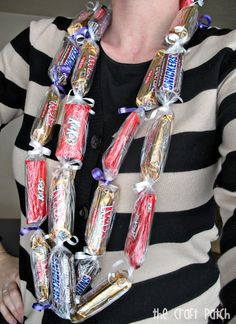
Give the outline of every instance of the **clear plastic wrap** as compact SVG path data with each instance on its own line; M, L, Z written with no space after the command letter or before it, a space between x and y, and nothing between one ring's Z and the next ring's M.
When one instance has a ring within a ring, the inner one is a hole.
M50 251L50 247L46 241L44 237L45 237L45 233L39 229L32 234L31 241L31 254L30 252L31 267L33 276L35 291L37 302L38 303L33 305L34 309L40 310L49 306L49 285L48 264Z
M36 118L32 128L31 135L31 139L38 142L39 143L43 146L48 143L49 140L51 140L53 134L53 130L58 118L59 113L60 109L60 94L57 87L53 85L48 89L48 91L42 104L42 106L39 118Z
M90 105L86 103L76 103L76 99L74 102L68 103L64 105L64 114L63 123L60 132L56 152L56 156L61 163L65 162L76 163L81 163L83 159L84 151L85 153L87 135L88 129L88 122L89 116L91 109Z
M83 97L87 94L90 89L92 83L96 65L100 51L98 45L91 39L87 39L89 40L85 40L81 48L81 52L77 60L73 73L71 80L71 82L74 94L77 94Z
M81 298L81 303L78 305L78 309L76 313L71 315L71 319L72 323L78 323L82 322L98 313L110 305L124 295L131 288L132 284L131 280L127 271L117 271L117 272L109 274L108 278L104 280Z
M62 244L57 245L52 249L49 261L50 292L51 305L53 311L60 317L65 319L69 319L71 313L75 308L76 303L75 298L75 279L74 258L73 254L66 248Z
M160 177L160 175L164 167L170 143L171 136L173 125L174 115L169 112L169 114L159 116L155 119L153 123L149 129L145 138L142 150L141 163L141 174L144 180L153 183L157 181Z
M111 144L106 151L103 156L102 161L105 178L106 180L110 181L114 180L117 176L119 172L122 163L130 146L135 135L138 129L142 124L144 120L145 116L144 110L140 108L130 114L124 122L116 134Z
M68 35L64 37L62 44L54 58L51 63L49 67L49 75L52 81L53 82L57 85L61 86L66 85L68 77L69 76L78 56L80 52L80 50L79 45L76 45L71 39Z
M137 95L136 99L136 103L138 107L142 106L143 107L148 111L156 108L159 107L159 103L156 94L157 79L158 77L162 61L164 54L164 49L157 51L148 69L144 79L141 87Z
M45 158L39 150L33 150L28 152L28 155L25 161L26 190L26 223L31 225L38 226L46 219L47 213L47 187L46 166L46 162Z
M71 36L76 35L77 32L82 28L87 26L89 21L94 13L94 11L89 9L84 9L86 10L82 10L79 14L78 17L75 18L67 29L68 34Z
M87 245L88 250L91 255L101 255L105 253L107 245L112 229L114 219L115 215L115 209L118 199L119 192L119 188L113 185L108 185L100 183L95 192L87 223L86 227L85 238Z
M77 252L75 255L75 261L76 283L76 300L78 304L79 302L81 297L88 289L90 287L93 280L99 271L100 267L98 259L94 256L88 255L82 252Z
M157 74L156 92L156 96L160 103L163 104L173 101L171 102L177 101L181 93L182 80L183 76L183 64L184 54L185 53L181 52L181 46L176 53L168 53L168 49L163 55L158 75Z
M156 200L156 196L153 190L152 191L151 187L145 189L138 194L138 198L135 204L134 210L132 214L128 233L125 244L125 248L124 250L130 264L134 269L138 268L143 264L149 242L151 229L155 207Z
M108 26L110 22L111 16L111 9L109 8L105 5L101 5L95 12L93 16L91 18L88 23L88 27L90 35L93 40L98 41L100 40L103 34Z
M49 232L53 240L60 241L58 240L64 241L69 239L72 237L74 229L74 224L75 192L74 183L75 171L72 167L68 166L68 168L61 166L54 171L52 177L49 194Z
M170 28L169 32L166 37L165 39L168 44L172 44L173 46L176 42L180 42L182 46L183 45L187 43L192 37L196 30L198 26L198 5L193 5L185 7L184 7L179 11Z

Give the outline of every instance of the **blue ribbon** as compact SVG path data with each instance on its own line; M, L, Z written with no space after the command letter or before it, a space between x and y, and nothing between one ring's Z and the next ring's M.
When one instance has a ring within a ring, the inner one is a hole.
M207 28L211 26L212 20L211 16L207 15L203 15L199 17L198 21L198 25L200 29Z
M50 306L52 305L48 304L43 305L39 303L34 303L32 306L32 308L36 310L37 311L41 311L46 309L50 309L52 307Z
M23 236L28 233L32 231L40 229L40 227L38 226L34 226L30 227L25 227L20 230L20 235Z
M133 112L137 110L137 107L132 107L128 108L126 107L122 107L118 109L118 113L121 114L123 114Z
M104 182L105 185L108 185L112 182L107 180L106 179L104 173L101 169L97 168L96 168L92 170L92 175L95 180Z

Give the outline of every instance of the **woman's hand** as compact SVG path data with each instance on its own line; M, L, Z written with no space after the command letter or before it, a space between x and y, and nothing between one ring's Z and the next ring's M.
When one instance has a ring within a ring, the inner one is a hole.
M18 263L18 259L10 255L2 249L0 249L0 311L7 322L11 324L17 324L17 321L23 324L23 315L24 313L23 308L23 304L22 299L19 288L19 276Z

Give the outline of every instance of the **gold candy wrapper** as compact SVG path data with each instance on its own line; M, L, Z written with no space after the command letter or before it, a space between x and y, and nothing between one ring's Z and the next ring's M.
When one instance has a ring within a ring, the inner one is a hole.
M156 182L159 178L162 171L164 167L169 147L172 130L173 124L174 114L167 114L169 115L164 115L156 119L149 130L144 143L141 161L141 172L143 179L152 182Z
M106 251L106 247L111 233L114 219L115 215L115 209L118 198L119 188L113 185L99 184L96 190L87 223L85 237L88 249L91 255L102 255Z
M95 69L99 54L99 49L98 45L92 40L90 39L85 41L81 49L81 52L79 57L76 63L71 81L72 87L74 91L74 93L79 94L82 96L86 95L90 89L92 82L95 70Z
M118 299L126 293L131 287L132 283L126 271L118 271L111 274L111 276L103 281L96 287L83 296L81 298L81 302L78 306L78 311L71 316L71 321L74 323L82 322L87 319L101 311Z
M49 303L49 286L48 265L50 251L50 248L44 238L45 234L42 230L38 230L31 236L31 252L30 257L34 283L37 302L42 305Z
M36 141L42 145L43 146L48 143L48 142L52 137L54 127L58 119L58 117L60 109L60 94L58 90L55 86L51 86L48 91L46 95L46 97L42 105L41 114L40 112L40 117L36 119L32 128L31 137L31 139Z
M49 233L51 234L51 238L54 240L56 239L64 241L72 237L73 233L74 225L74 209L75 193L74 184L75 170L59 168L54 171L51 183L49 195Z
M67 28L67 31L70 36L74 35L80 29L87 26L88 22L92 16L94 12L89 10L84 10L82 11L81 11L78 17L72 21L71 25Z
M138 107L143 106L146 110L150 110L159 107L159 103L155 94L158 78L161 65L164 55L164 50L158 50L151 64L148 69L141 87L139 91L136 99L136 103Z
M169 44L173 45L178 40L180 40L182 45L188 42L196 31L198 24L198 5L193 5L181 9L178 13L172 24L168 34L166 38L166 42Z

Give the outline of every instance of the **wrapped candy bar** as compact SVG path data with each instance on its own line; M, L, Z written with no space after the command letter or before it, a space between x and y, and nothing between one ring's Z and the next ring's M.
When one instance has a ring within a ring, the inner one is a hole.
M126 241L124 250L127 257L131 266L135 269L139 268L143 264L149 242L151 229L155 207L156 197L155 192L149 188L142 191L138 194L138 198L135 204L134 210L132 214L128 233Z
M164 167L170 143L170 137L172 132L174 115L170 113L169 114L160 116L161 117L156 118L154 122L148 131L147 135L145 139L142 152L141 163L141 173L143 178L151 183L153 183L159 180L162 171Z
M159 102L163 104L169 103L171 101L177 101L180 95L181 91L182 80L183 74L183 63L184 53L182 52L172 53L168 53L168 49L163 56L158 74L157 75L156 90L155 88L156 94L156 98L158 98Z
M41 151L36 149L28 152L28 156L25 161L26 186L26 223L31 225L38 226L44 221L47 215L47 192L46 169L46 161Z
M69 319L71 311L75 308L76 303L75 298L75 278L74 261L74 257L72 253L66 248L62 244L58 244L52 249L49 261L49 267L50 289L51 305L53 311L59 316L65 319Z
M74 220L74 204L75 196L74 181L75 173L74 166L65 166L60 167L55 170L52 177L49 195L49 232L53 240L59 241L63 241L67 240L71 238L73 234Z
M48 265L50 248L44 237L45 237L45 233L41 229L35 231L31 238L31 252L30 257L34 283L36 298L38 303L33 304L33 308L40 311L41 310L49 307L49 286Z
M94 13L94 14L88 23L88 29L92 39L95 41L99 41L108 26L110 22L111 16L111 10L105 5L101 5Z
M80 51L79 49L79 45L74 43L71 39L70 36L65 36L61 47L49 66L49 75L51 79L55 84L60 86L62 85L66 85L68 76L69 76L78 56Z
M77 252L75 255L75 261L76 283L76 300L78 304L80 300L80 298L88 289L90 287L93 280L97 274L100 268L98 260L96 256L92 256L83 252Z
M198 26L198 6L196 5L192 5L183 8L179 11L171 26L170 30L165 39L166 43L169 44L173 45L177 42L178 42L182 45L186 44L192 37L196 30Z
M68 34L71 36L76 35L77 32L82 28L87 26L88 22L91 18L94 13L94 10L91 8L92 9L88 8L84 10L83 10L79 13L78 17L75 18L67 29ZM94 9L96 9L95 7Z
M97 44L91 39L87 39L89 40L85 40L81 48L81 52L79 57L76 63L72 77L71 82L74 94L78 94L82 97L84 97L88 92L91 86L95 69L96 63L98 59L99 53L99 48Z
M115 215L115 209L118 198L119 190L116 186L109 184L100 183L95 192L92 204L87 222L86 229L85 237L87 245L88 250L91 255L99 256L105 253L107 244L111 233L114 219Z
M145 116L144 109L139 108L130 114L124 122L117 133L111 144L103 156L102 162L105 178L106 180L110 181L114 180L117 176L119 172L122 163L129 148L136 133L138 129L142 124L144 120Z
M60 133L57 147L56 152L56 157L63 163L68 162L81 164L83 157L85 149L88 128L88 124L89 114L93 113L91 109L90 105L84 102L79 103L75 100L64 105L64 115L63 122Z
M53 129L57 121L59 113L60 98L60 94L57 87L53 85L49 88L49 89L44 100L39 118L36 119L33 125L31 133L31 139L38 142L39 143L43 146L48 143L48 142L51 138L53 133Z
M159 107L159 103L155 93L156 89L157 79L161 65L163 57L164 57L164 50L165 49L157 51L157 52L153 60L148 69L141 87L136 98L136 103L138 107L142 106L143 107L147 110L151 110L155 108Z
M81 302L78 306L77 312L71 315L71 319L72 323L79 323L84 321L89 318L98 313L114 302L121 297L131 288L132 284L131 279L130 279L127 271L118 271L111 274L97 286L90 291L81 298Z

